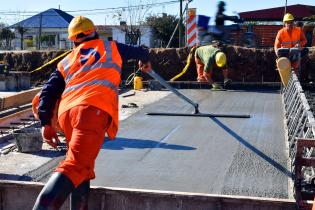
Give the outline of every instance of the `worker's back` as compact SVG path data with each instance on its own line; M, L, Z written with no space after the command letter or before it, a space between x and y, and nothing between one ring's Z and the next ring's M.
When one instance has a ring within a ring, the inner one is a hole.
M120 77L122 61L115 42L103 41L99 39L95 39L83 43L78 46L64 59L58 64L58 70L60 71L66 82L66 86L61 99L58 113L59 117L68 110L76 106L89 104L107 112L113 120L112 126L107 130L109 137L114 137L116 134L118 126L118 96L117 98L119 84L121 77Z

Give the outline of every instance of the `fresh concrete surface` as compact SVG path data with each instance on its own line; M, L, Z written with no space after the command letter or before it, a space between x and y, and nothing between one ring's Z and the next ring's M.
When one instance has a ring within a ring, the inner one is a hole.
M105 142L96 162L96 178L91 184L98 186L132 188L191 192L276 198L289 198L292 191L288 186L291 173L288 164L289 159L286 148L281 95L277 92L270 92L220 91L214 92L207 90L180 90L190 98L199 103L200 111L204 113L233 114L249 114L253 117L249 119L182 117L148 116L144 114L148 112L181 112L190 113L193 109L190 105L184 102L173 94L141 110L121 123L119 132L116 140Z
M289 198L292 191L288 186L290 173L287 167L289 159L287 155L284 132L283 113L280 94L276 92L252 92L222 91L212 92L208 90L179 90L200 104L200 111L205 113L234 114L249 114L253 117L249 119L207 118L146 116L145 112L183 112L190 113L193 109L190 105L166 91L137 91L135 95L124 98L120 95L120 119L126 119L121 121L118 135L115 141L105 142L96 162L96 178L91 185L110 187L135 188L169 191L177 191L216 194L250 196L276 198ZM22 176L44 164L50 161L58 153L44 144L47 150L40 154L25 154L13 152L8 155L0 156L0 177L5 176L11 180L19 180ZM139 108L121 108L121 104L136 103ZM121 95L128 95L134 91L130 91Z
M49 162L54 158L59 157L64 155L64 152L60 152L55 150L45 143L44 142L42 151L33 153L20 153L16 151L11 152L6 155L0 155L0 179L7 180L29 180L33 178L28 175L36 176L43 172L41 168L37 173L36 169ZM119 96L120 100L119 106L120 112L119 118L122 120L127 119L131 115L135 113L144 107L164 97L170 93L166 91L135 91L132 90L125 92ZM138 106L138 108L121 108L121 104L127 104L130 103L136 103ZM0 149L5 146L12 142L14 141L6 142L0 144ZM135 95L127 97L121 97L127 95L135 92ZM12 93L13 96L15 94L12 92L6 92L2 94L7 94ZM50 165L54 164L57 165L57 163L51 163Z

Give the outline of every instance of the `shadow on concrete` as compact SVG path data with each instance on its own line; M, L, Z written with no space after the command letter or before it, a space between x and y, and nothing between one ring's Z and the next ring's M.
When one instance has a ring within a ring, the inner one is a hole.
M280 164L268 156L258 149L252 145L247 141L240 136L219 120L216 118L210 118L211 120L223 129L238 141L243 145L255 153L260 157L266 161L284 174L289 177L292 177L292 173Z
M31 181L32 179L31 177L23 175L10 174L0 173L0 180L6 180L21 181Z
M66 150L59 151L55 150L43 149L41 151L29 153L30 154L35 155L33 156L48 157L53 158L61 156L66 154Z
M195 150L196 148L188 146L179 145L173 144L169 144L162 142L152 140L138 139L121 138L117 137L114 141L109 140L106 138L102 147L102 149L115 150L123 150L127 148L140 149L160 149L179 150Z

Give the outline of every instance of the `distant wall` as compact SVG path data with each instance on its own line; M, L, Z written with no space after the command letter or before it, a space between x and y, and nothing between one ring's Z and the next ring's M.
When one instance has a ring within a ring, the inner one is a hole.
M283 26L281 25L252 25L252 32L253 32L257 35L258 39L258 46L261 47L266 48L275 46L274 45L275 39L278 32ZM235 32L232 32L231 35L234 40L241 40L241 38L247 30L247 26L241 26L240 30ZM307 26L303 28L305 34L308 31L313 31L314 27L308 26ZM315 36L313 36L311 45L308 46L314 46L315 44Z

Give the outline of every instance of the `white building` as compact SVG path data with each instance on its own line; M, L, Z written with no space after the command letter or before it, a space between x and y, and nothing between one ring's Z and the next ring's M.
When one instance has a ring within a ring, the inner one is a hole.
M26 19L9 27L14 29L15 37L13 44L14 49L21 49L21 33L19 32L19 28L26 31L23 34L23 49L35 50L36 49L67 49L72 47L71 42L67 38L67 28L73 17L73 16L60 10L56 9L49 9L45 11ZM40 38L41 42L39 42L39 36Z
M95 27L97 27L97 31L101 39L108 40L114 40L121 43L126 44L131 44L129 39L125 32L124 27L117 25L110 25L106 26L102 25L99 25ZM144 26L139 26L140 34L140 39L138 39L137 44L140 45L144 45L150 48L153 47L153 31L151 27L150 26L146 26L142 25Z
M9 27L14 29L15 37L12 43L14 49L19 50L22 48L26 50L34 50L39 49L43 50L70 49L74 46L72 44L67 38L68 34L67 29L69 24L73 18L73 16L69 14L58 9L49 9L45 11L26 19ZM101 39L108 40L114 40L120 42L120 43L131 44L126 33L123 29L126 28L126 25L113 25L107 26L101 25L96 27ZM148 47L153 47L153 30L148 26L138 26L141 35L137 42L138 45L145 45ZM23 47L21 44L21 34L19 29L26 30L23 34ZM40 38L41 41L39 43L39 36Z

